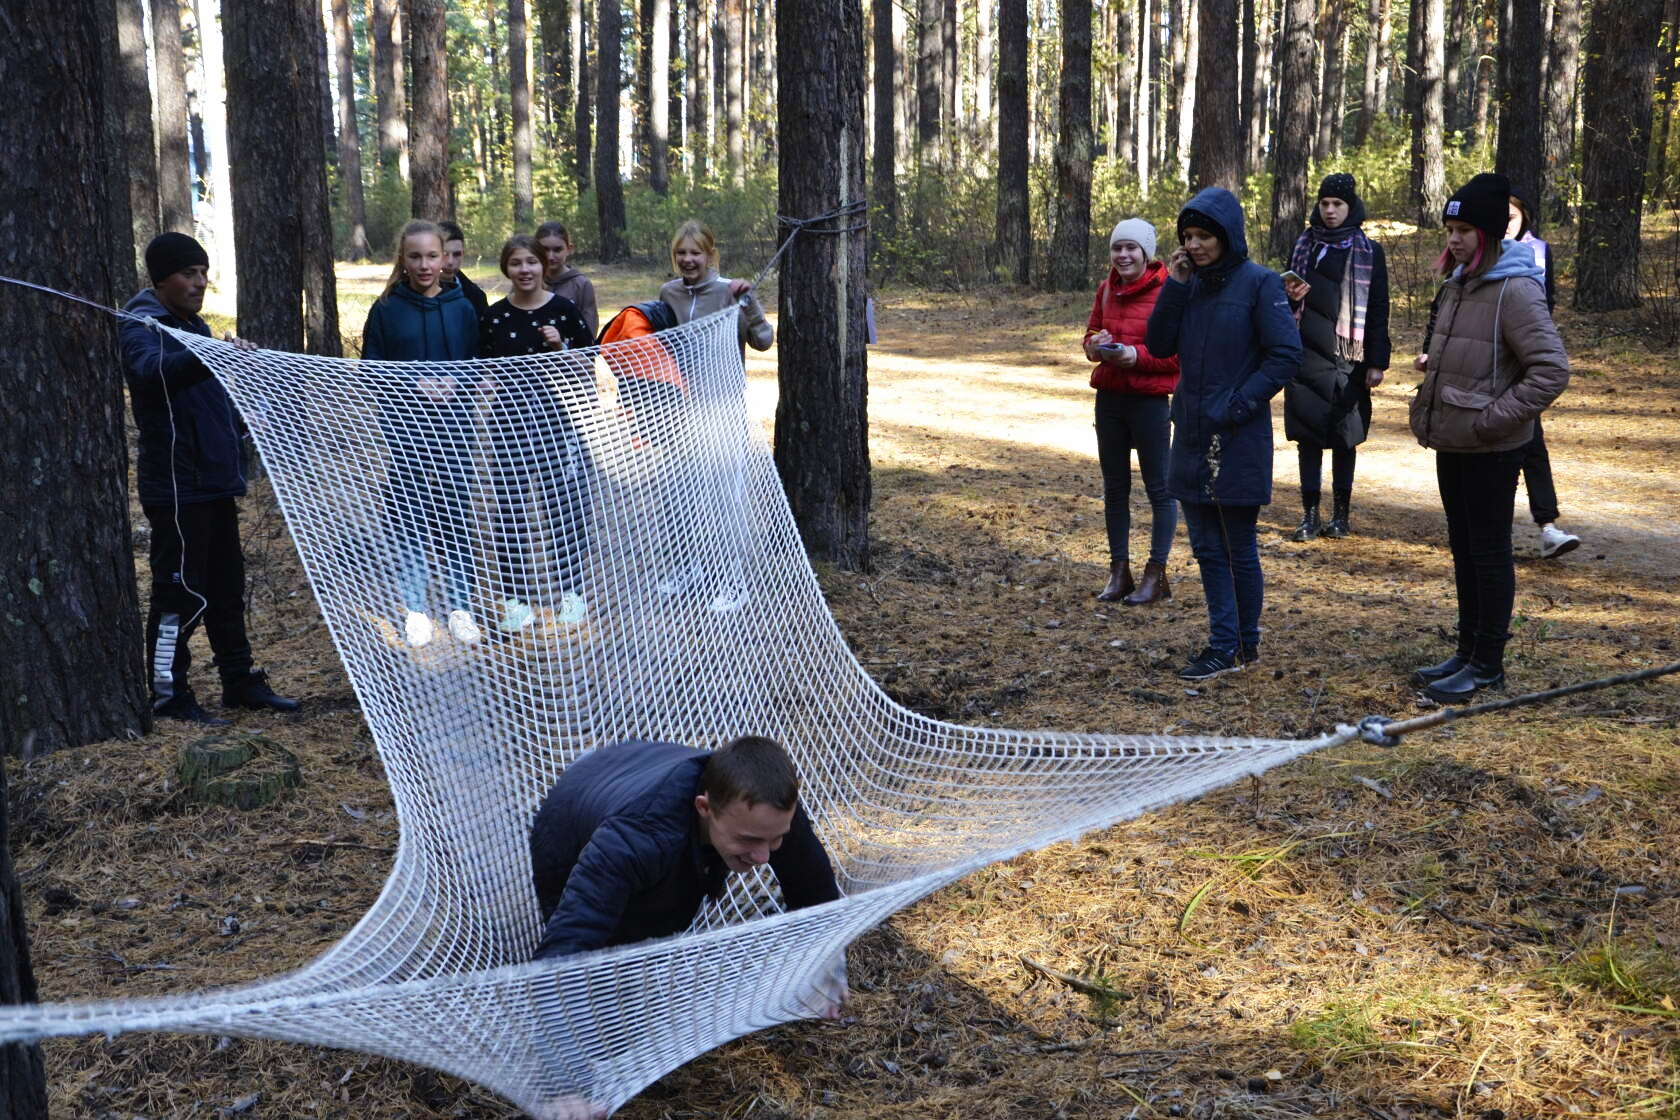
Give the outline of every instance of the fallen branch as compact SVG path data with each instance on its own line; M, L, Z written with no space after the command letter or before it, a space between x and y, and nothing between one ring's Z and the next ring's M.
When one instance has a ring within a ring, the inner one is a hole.
M1111 999L1122 998L1124 994L1109 985L1091 981L1075 975L1051 968L1040 963L1022 953L1018 958L1028 970L1060 983L1082 994L1101 999Z

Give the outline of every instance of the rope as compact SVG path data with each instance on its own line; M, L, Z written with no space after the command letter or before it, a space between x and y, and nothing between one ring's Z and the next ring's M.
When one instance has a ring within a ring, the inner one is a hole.
M753 286L755 290L775 268L783 255L801 232L836 235L861 231L867 228L868 220L833 228L816 228L824 224L864 214L868 205L862 201L857 201L809 218L796 218L778 214L776 219L780 225L790 228L791 232L768 262L753 279Z
M1356 729L1362 741L1381 746L1397 746L1401 736L1463 719L1625 684L1637 683L1680 672L1680 661L1662 666L1464 707L1443 708L1430 714L1398 722L1381 716L1368 716L1358 724Z
M78 303L121 319L126 319L156 326L156 320L146 316L139 316L125 310L110 307L65 291L0 274L0 282L36 291Z

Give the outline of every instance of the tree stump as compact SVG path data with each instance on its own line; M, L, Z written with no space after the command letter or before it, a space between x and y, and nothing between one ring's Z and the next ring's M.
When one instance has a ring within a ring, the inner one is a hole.
M300 767L295 756L262 736L238 732L199 739L183 748L177 767L177 774L186 800L197 804L220 805L245 810L272 804L286 791L301 784Z

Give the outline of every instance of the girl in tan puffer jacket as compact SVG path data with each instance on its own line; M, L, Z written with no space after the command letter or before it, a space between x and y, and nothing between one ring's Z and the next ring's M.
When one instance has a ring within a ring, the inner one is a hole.
M1411 429L1422 445L1436 450L1438 483L1446 517L1458 600L1458 644L1454 655L1439 664L1418 669L1415 678L1429 697L1441 702L1464 701L1480 689L1502 687L1504 680L1503 654L1514 602L1515 583L1511 530L1517 475L1537 417L1568 385L1569 363L1545 302L1544 273L1526 247L1503 239L1510 189L1503 175L1479 174L1451 197L1442 216L1449 235L1441 266L1447 277L1437 297L1425 353L1416 362L1425 375L1410 408Z

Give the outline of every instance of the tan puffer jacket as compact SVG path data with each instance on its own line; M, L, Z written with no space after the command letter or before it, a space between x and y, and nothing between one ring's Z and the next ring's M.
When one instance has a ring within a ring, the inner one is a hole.
M1410 429L1422 445L1442 452L1497 452L1523 447L1532 437L1534 420L1564 391L1569 379L1568 359L1545 302L1544 288L1510 241L1500 259L1485 275L1468 280L1450 279L1442 286L1428 349L1426 375L1410 405Z

